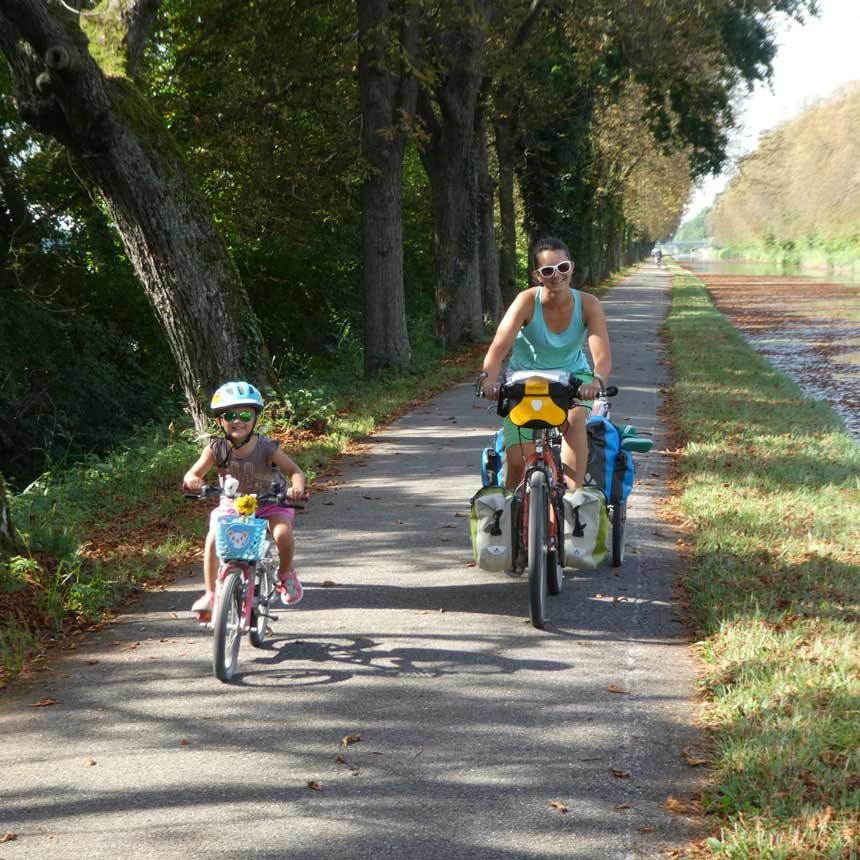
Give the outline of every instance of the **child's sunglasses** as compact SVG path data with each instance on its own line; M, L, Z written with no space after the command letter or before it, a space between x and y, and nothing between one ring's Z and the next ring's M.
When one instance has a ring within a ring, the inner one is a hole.
M219 417L226 419L229 422L235 421L237 418L243 422L247 422L251 421L255 413L250 410L244 410L242 411L227 411L220 413Z
M562 275L564 275L571 271L573 265L571 261L566 260L554 265L547 265L539 267L536 270L540 276L547 279L551 277L557 272Z

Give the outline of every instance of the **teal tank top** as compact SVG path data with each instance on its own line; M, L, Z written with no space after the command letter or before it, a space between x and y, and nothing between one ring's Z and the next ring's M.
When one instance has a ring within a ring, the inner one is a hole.
M590 372L590 367L582 348L586 340L587 330L583 322L581 300L579 292L572 288L574 307L571 321L566 330L558 334L551 332L545 322L541 303L542 287L539 287L536 294L533 316L529 323L519 331L513 347L508 370L537 370L562 369L572 373Z

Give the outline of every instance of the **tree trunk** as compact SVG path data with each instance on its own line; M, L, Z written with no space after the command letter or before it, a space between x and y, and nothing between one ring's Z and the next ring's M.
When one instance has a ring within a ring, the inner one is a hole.
M69 13L49 11L47 0L0 0L0 46L10 62L18 110L23 120L60 141L102 195L137 276L160 321L177 364L181 384L196 426L204 428L209 394L225 380L241 376L263 387L271 378L259 324L205 200L190 179L180 153L161 118L155 114L130 78L160 0L106 0L86 19L89 39Z
M364 366L367 375L373 375L387 367L406 369L412 360L407 327L403 265L402 216L401 207L402 173L405 140L402 113L413 113L417 86L411 76L402 77L397 81L388 61L389 43L392 37L392 7L387 0L358 0L359 76L362 119L361 145L369 170L362 187L362 249L365 308ZM404 29L413 26L404 21Z
M514 160L515 156L513 120L508 116L496 118L494 126L499 175L499 209L501 225L499 247L500 289L505 307L509 307L519 292L517 280L516 241L515 172Z
M444 346L483 338L479 257L479 169L475 149L476 121L483 81L485 38L482 19L483 5L479 2L462 11L433 41L439 53L438 65L445 70L432 94L422 87L419 91L418 110L428 134L420 153L430 181L434 222L434 251L436 278L437 334Z
M476 162L478 166L478 220L479 264L483 317L485 322L498 323L503 315L504 309L500 287L499 256L495 233L495 184L489 172L489 159L485 107L480 103L477 113L476 133L474 146Z
M4 561L23 552L23 546L12 522L9 510L5 481L2 473L0 473L0 561Z

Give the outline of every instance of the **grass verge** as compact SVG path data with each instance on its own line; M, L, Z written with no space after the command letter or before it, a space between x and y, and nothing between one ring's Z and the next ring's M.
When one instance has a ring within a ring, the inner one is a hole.
M702 283L689 273L675 272L672 305L666 327L674 368L673 408L684 446L678 464L678 491L668 512L686 526L691 544L687 586L696 622L701 629L703 719L713 738L714 766L703 806L714 822L714 835L702 848L710 856L740 860L844 860L860 858L860 553L860 450L825 403L813 401L751 349L712 304Z
M10 501L11 516L27 551L0 567L0 688L52 645L62 642L72 631L99 623L136 589L171 578L200 554L207 520L198 506L185 503L179 491L182 476L198 455L205 441L192 431L176 432L168 428L151 428L137 440L110 454L54 475L48 473ZM278 439L313 482L355 442L411 407L478 369L486 344L468 348L439 360L415 375L381 377L374 381L342 380L336 385L288 391L284 401L270 404L261 419L261 429Z

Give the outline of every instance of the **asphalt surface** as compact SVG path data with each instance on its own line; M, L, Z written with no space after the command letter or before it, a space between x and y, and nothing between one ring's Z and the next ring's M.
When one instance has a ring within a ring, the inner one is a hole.
M334 488L314 495L298 522L297 565L306 590L302 605L280 612L265 650L243 641L236 683L221 685L211 673L211 636L194 623L187 609L200 590L200 573L144 598L113 623L0 697L0 831L17 837L0 845L0 860L44 860L322 858L518 860L522 858L657 858L696 835L692 820L667 808L667 798L689 799L700 776L681 755L699 739L693 726L695 670L672 590L679 563L672 529L657 519L655 505L666 493L665 438L656 414L666 375L658 332L667 308L668 275L647 264L606 296L619 394L612 418L654 434L654 452L636 456L639 476L630 501L625 564L588 573L568 573L563 594L550 600L551 625L543 632L528 624L527 582L470 567L469 500L480 484L479 455L499 420L472 396L471 381L455 386L372 438L363 453L347 460Z

